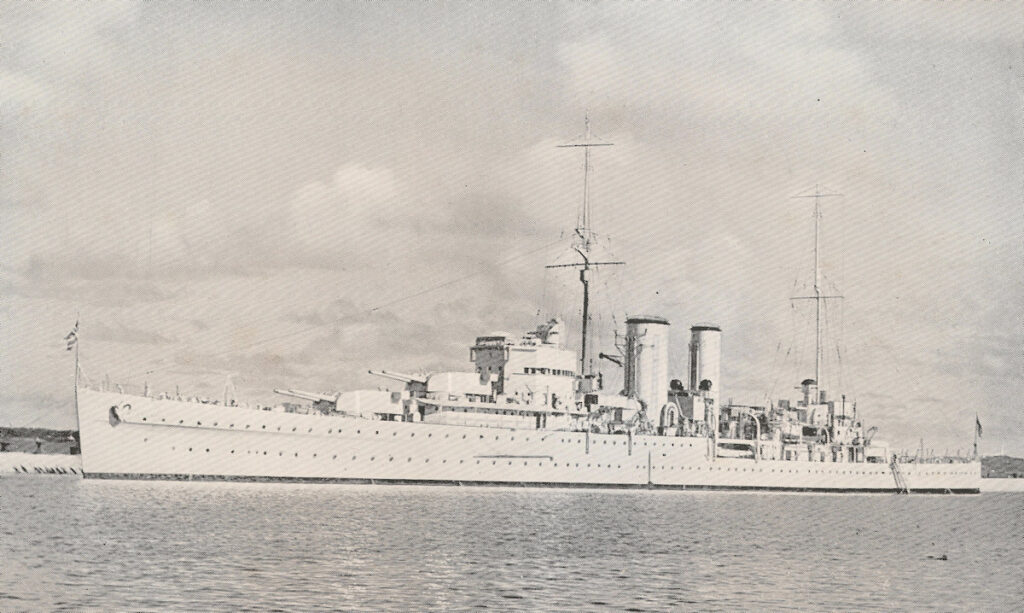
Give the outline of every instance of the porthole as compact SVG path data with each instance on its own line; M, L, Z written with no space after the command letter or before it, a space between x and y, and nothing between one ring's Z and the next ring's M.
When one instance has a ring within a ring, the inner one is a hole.
M332 458L332 460L336 460L337 459L337 455L333 455Z
M375 457L376 456L371 456L370 461L374 461Z
M264 450L263 453L264 456L267 455L267 451Z
M232 424L229 424L229 428L233 428L234 426L233 422Z
M283 456L283 452L280 452L279 450L279 457L282 457Z
M390 462L392 462L394 458L393 457L389 457L388 460Z
M200 421L198 421L196 422L197 426L201 426L202 425Z
M235 450L231 450L230 453L233 454L235 453Z
M394 432L392 433L393 437L397 436L397 432Z
M183 424L183 420L179 420L179 424Z
M190 451L191 453L192 449L190 446L188 449L189 453Z
M215 422L214 421L213 426L217 426L218 424L218 422Z
M145 421L143 422L147 421L147 418L146 417L142 417L142 421Z
M357 458L357 456L353 455L352 457L352 461L355 461Z
M262 425L262 429L266 430L264 429L266 429L266 425L264 425L266 424Z
M333 433L332 429L329 429L328 432L328 434L332 434Z

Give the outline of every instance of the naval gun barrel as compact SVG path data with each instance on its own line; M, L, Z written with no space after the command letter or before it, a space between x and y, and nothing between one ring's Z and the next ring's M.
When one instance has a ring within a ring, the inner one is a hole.
M426 385L427 381L427 376L416 376L383 370L368 370L369 374L386 378L408 384L413 383L422 385Z
M297 390L287 389L289 390L274 389L275 393L283 395L302 399L307 401L337 403L338 395L334 395L322 394Z

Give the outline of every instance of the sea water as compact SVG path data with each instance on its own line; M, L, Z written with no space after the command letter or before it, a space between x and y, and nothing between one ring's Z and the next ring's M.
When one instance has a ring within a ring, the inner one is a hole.
M54 476L14 475L0 478L0 610L467 610L471 609L586 610L1024 610L1024 494L936 495L836 495L389 486L100 481Z

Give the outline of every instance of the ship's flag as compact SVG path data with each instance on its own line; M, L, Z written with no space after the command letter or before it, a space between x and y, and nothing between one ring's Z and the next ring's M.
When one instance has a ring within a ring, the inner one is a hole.
M976 433L978 437L981 437L983 432L982 424L981 424L980 420L976 414Z
M77 337L79 325L77 320L74 328L67 334L64 340L67 342L67 350L70 351L76 346L78 339Z

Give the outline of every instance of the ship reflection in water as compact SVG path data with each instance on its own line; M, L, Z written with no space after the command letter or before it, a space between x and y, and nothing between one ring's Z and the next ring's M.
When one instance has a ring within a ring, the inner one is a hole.
M1024 520L1021 494L986 494L977 496L814 495L487 488L447 488L106 481L18 476L4 477L4 571L0 586L0 610L326 610L526 609L531 610L1019 610L1022 602L1020 560L1024 558Z

